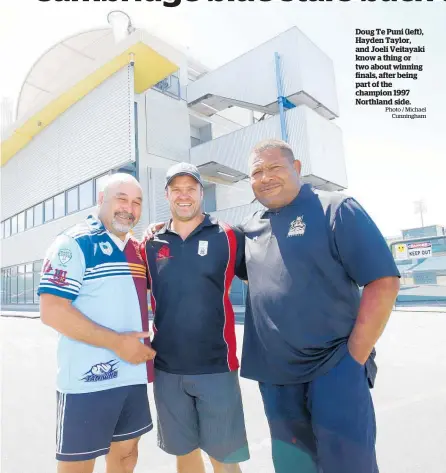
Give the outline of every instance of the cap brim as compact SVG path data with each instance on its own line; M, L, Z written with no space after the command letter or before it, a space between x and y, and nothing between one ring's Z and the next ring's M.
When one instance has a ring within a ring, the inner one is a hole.
M184 172L180 172L175 174L168 179L165 185L165 188L170 184L173 179L179 176L183 176L186 175L191 177L195 180L202 186L203 186L202 181L199 179L192 173L185 171Z

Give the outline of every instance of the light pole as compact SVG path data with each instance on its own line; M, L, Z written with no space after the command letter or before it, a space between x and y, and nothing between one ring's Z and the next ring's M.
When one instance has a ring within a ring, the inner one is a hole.
M415 213L417 214L419 213L420 214L421 222L421 227L424 227L424 221L423 214L427 212L427 208L423 200L419 200L414 202L415 208Z

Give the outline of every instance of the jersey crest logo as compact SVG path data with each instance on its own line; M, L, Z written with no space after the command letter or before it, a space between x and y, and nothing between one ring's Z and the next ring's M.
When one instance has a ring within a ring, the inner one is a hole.
M60 261L62 265L64 265L72 258L72 254L71 250L67 249L61 249L60 251L59 249L58 256Z
M208 251L208 241L199 241L198 251L198 255L203 256L207 255Z
M157 255L157 260L161 260L171 258L170 251L170 249L168 245L164 245L158 250Z
M296 218L296 220L292 221L288 232L288 237L295 236L300 236L304 235L306 227L306 225L304 221L303 220L303 216L301 216Z
M113 250L113 249L110 243L108 242L101 242L100 241L99 246L101 250L105 255L109 256L112 254Z

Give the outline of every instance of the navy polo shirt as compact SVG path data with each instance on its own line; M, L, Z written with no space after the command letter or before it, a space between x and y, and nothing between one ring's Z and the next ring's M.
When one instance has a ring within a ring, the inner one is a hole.
M148 267L149 283L151 291L151 302L154 315L154 337L152 345L157 352L155 360L155 367L160 370L176 374L201 374L226 372L238 369L239 365L236 352L235 317L229 297L229 292L234 275L246 280L246 269L244 257L244 237L241 231L215 219L206 214L203 222L184 240L170 228L170 222L156 234L154 239L143 243L143 256Z
M249 296L247 301L241 375L259 381L275 384L286 384L307 382L326 372L337 363L347 350L347 341L357 318L360 301L359 287L383 277L400 275L384 238L368 214L355 200L340 194L315 191L306 183L291 204L277 210L261 210L240 226L246 235L246 261L249 284ZM373 385L376 369L373 353L366 364L370 384Z

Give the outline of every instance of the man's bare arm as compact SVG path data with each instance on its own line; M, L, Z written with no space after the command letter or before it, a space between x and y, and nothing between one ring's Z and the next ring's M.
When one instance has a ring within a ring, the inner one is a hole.
M89 319L74 307L72 305L70 300L50 294L42 294L40 298L40 310L42 322L64 335L75 340L91 345L108 349L114 352L122 359L130 363L139 364L154 358L155 354L154 350L140 342L140 339L149 337L149 334L145 332L140 332L118 333L95 323Z
M353 330L349 338L348 347L351 354L359 363L364 364L367 360L374 346L382 334L391 314L400 286L400 282L398 277L385 277L372 282L364 287L360 305L359 313Z

